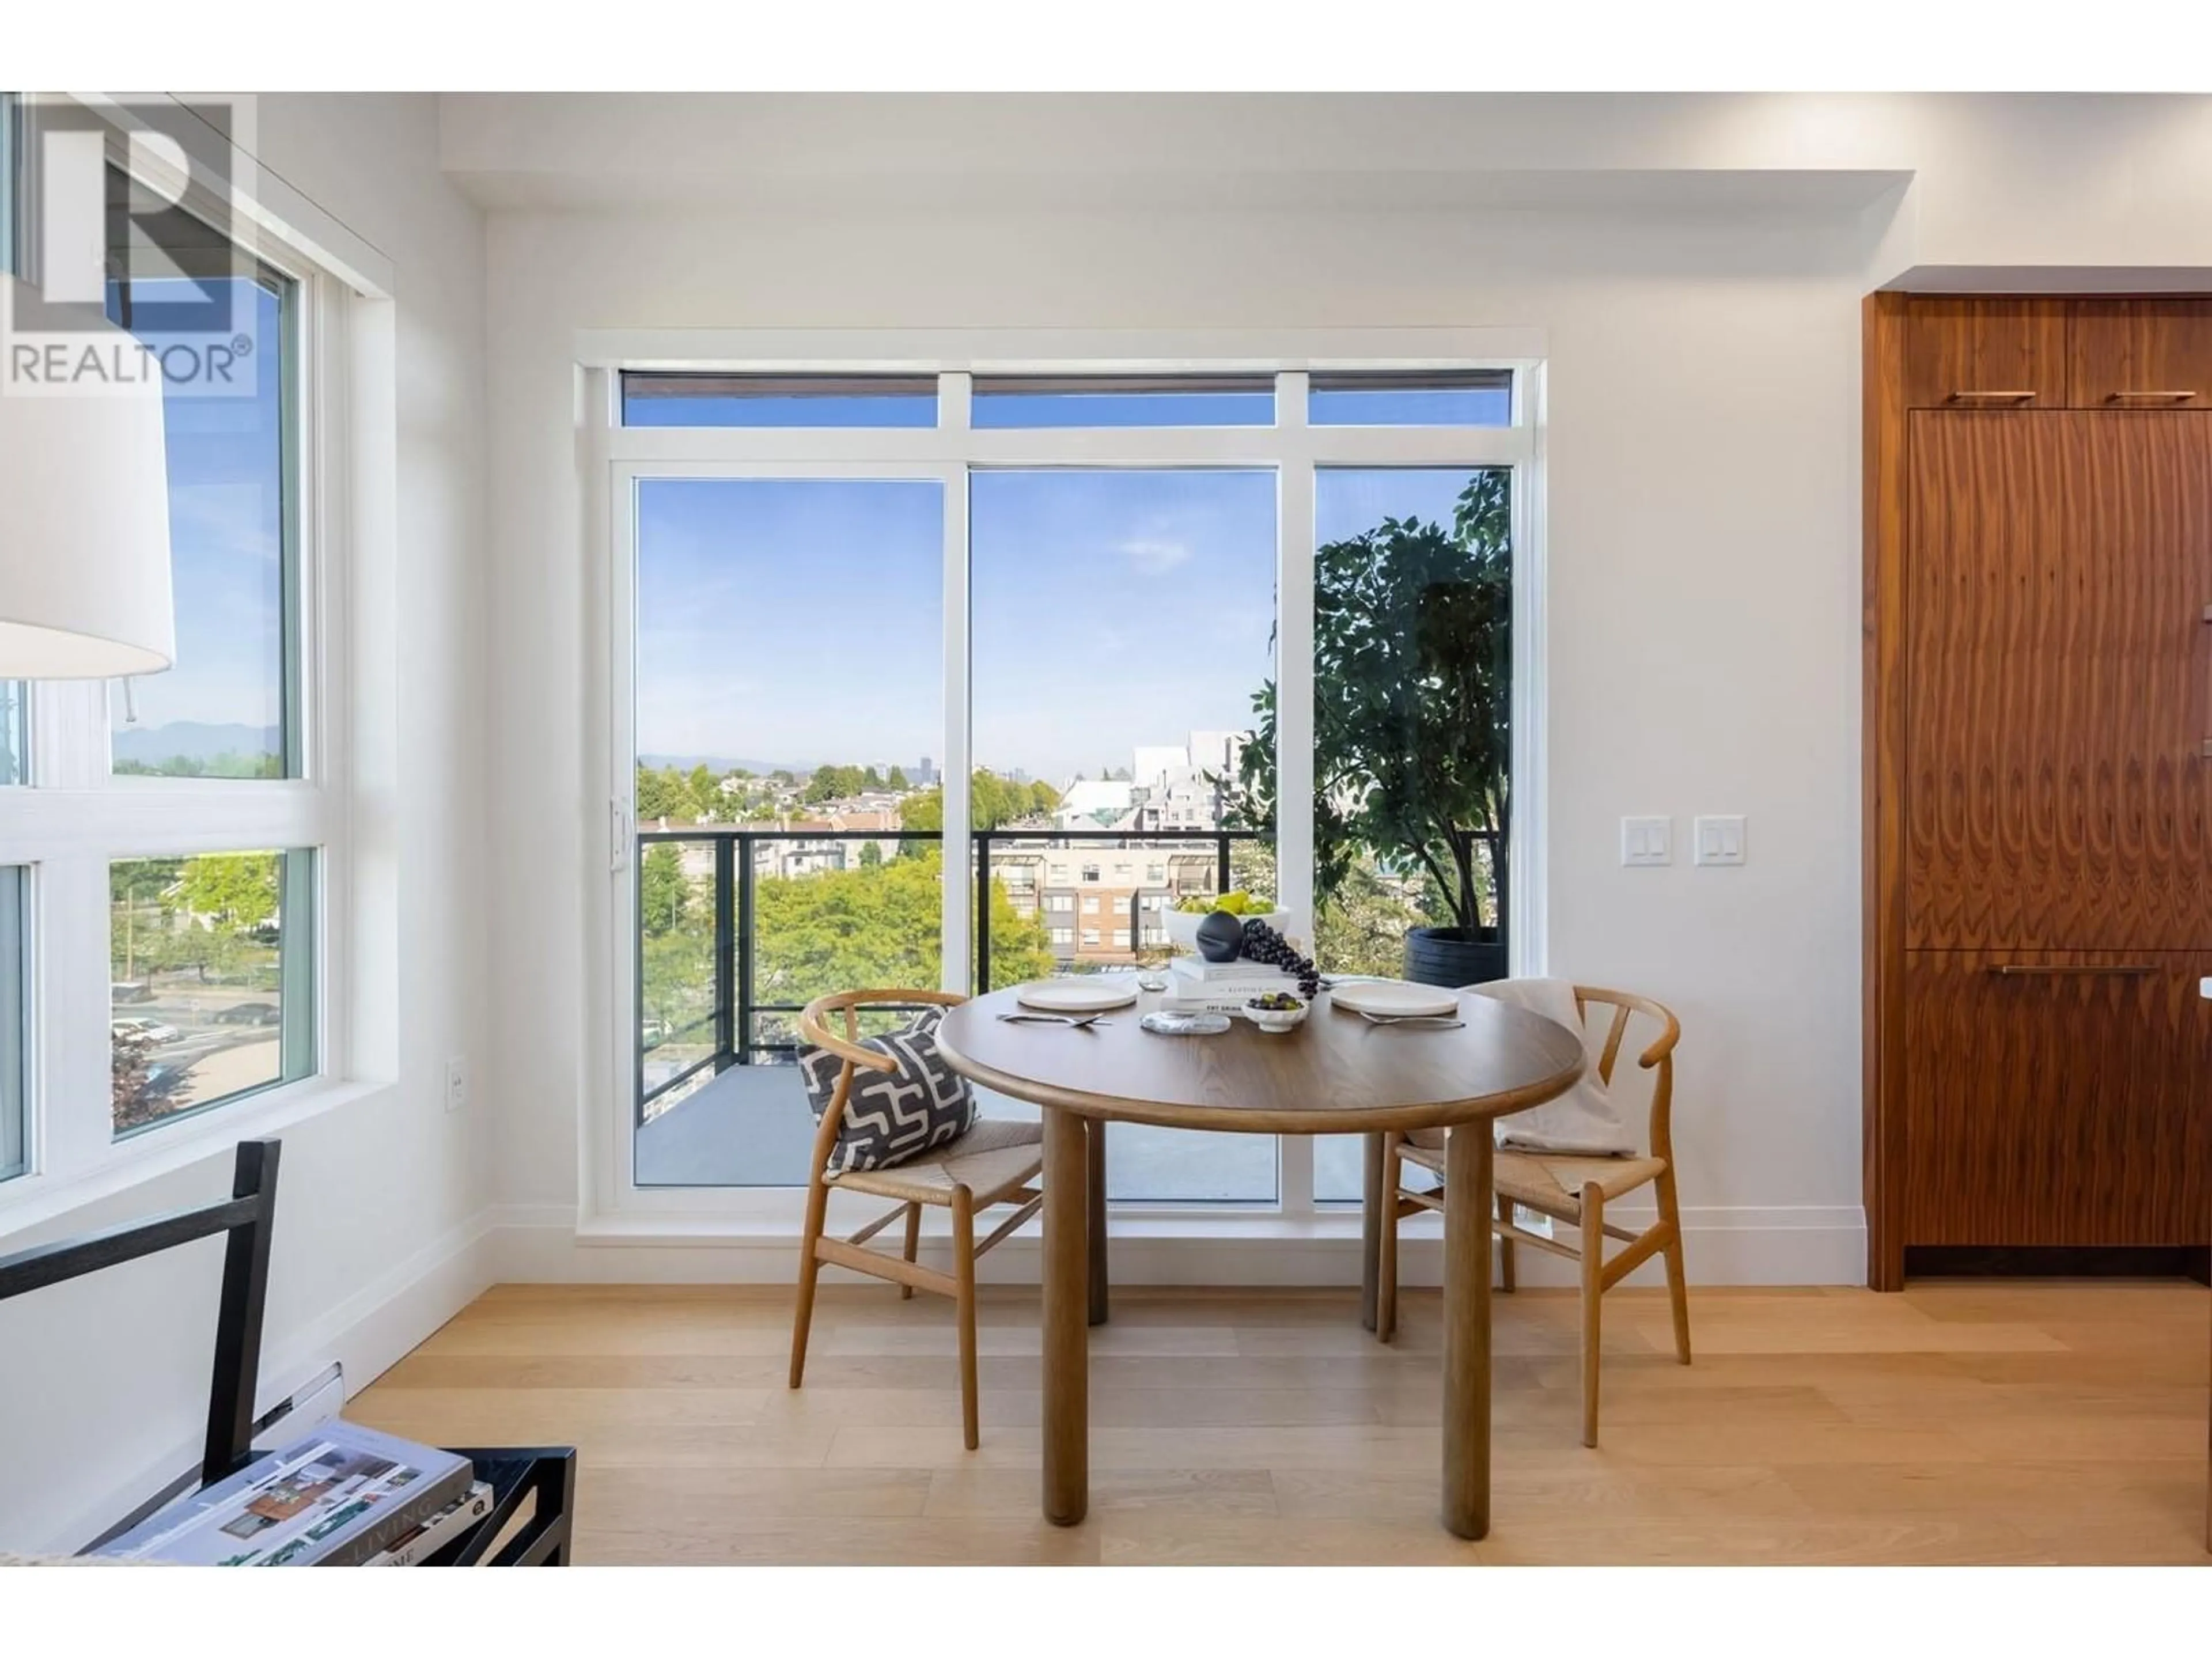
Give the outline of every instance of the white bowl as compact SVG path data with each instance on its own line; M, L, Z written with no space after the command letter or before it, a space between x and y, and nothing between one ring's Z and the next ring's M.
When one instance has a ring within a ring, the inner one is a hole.
M1245 1018L1261 1031L1270 1034L1282 1034L1295 1029L1307 1018L1310 1006L1302 1003L1293 1009L1261 1009L1248 1005L1241 1011Z
M1211 913L1191 913L1169 909L1159 913L1165 918L1165 927L1170 945L1185 951L1195 951L1197 929ZM1267 924L1285 938L1292 937L1301 932L1291 926L1294 918L1291 913L1279 909L1266 913L1240 916L1239 921L1259 921Z

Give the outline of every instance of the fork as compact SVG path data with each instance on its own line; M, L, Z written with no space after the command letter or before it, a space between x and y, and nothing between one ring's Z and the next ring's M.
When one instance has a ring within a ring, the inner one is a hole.
M1079 1030L1087 1029L1095 1024L1104 1023L1102 1014L1093 1014L1081 1017L1040 1012L1004 1012L996 1016L1000 1020L1009 1023L1028 1023L1060 1024Z
M1378 1014L1360 1009L1361 1017L1370 1024L1380 1026L1393 1026L1405 1024L1421 1024L1440 1029L1462 1028L1466 1022L1452 1016L1407 1014L1401 1015Z

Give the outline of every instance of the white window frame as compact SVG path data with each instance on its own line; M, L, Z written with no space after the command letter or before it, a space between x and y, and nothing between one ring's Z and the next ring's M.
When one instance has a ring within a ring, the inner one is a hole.
M1514 471L1514 821L1510 828L1510 972L1540 973L1546 960L1544 699L1544 339L1540 331L1506 328L1159 331L1055 330L583 330L574 338L581 392L587 596L605 619L591 741L608 794L595 813L586 879L606 883L592 932L586 1074L604 1079L582 1127L578 1234L583 1241L635 1242L799 1227L802 1188L641 1188L634 1183L634 760L635 525L628 506L638 480L649 477L935 478L945 483L945 754L939 776L957 778L970 769L968 473L989 467L1267 467L1278 473L1279 901L1302 913L1312 910L1312 611L1316 471L1325 467L1511 467ZM623 371L936 374L939 418L935 428L851 428L623 427L618 376ZM982 374L1203 374L1242 371L1274 374L1278 411L1273 427L975 428L969 422L971 380ZM1306 422L1307 375L1314 370L1498 369L1516 374L1511 424L1491 427L1310 427ZM1358 1230L1357 1206L1313 1200L1311 1139L1280 1137L1275 1205L1115 1204L1175 1232L1337 1236ZM944 988L968 989L973 906L963 884L947 882L942 923ZM945 792L945 868L961 869L972 848L964 790Z
M27 1172L0 1183L0 1237L353 1098L351 881L349 574L358 504L347 486L358 468L352 419L358 347L350 329L356 299L382 299L391 281L379 258L286 186L256 178L254 197L227 204L233 237L245 255L296 283L296 543L293 583L287 745L300 755L301 776L277 780L176 779L112 774L111 700L122 693L109 682L39 682L27 688L30 773L24 785L0 787L0 865L27 866L27 999L31 1006ZM117 860L225 852L313 852L311 913L296 931L313 956L306 1025L313 1050L313 1071L117 1136L112 1129L109 866ZM111 163L187 207L210 210L154 147L112 144ZM125 137L140 125L126 107L95 94L73 94ZM232 178L252 178L251 164L233 153Z

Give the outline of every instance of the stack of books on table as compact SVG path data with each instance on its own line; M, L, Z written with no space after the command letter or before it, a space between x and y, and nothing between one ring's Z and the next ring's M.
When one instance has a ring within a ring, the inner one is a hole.
M1240 958L1225 963L1209 963L1196 956L1177 956L1169 964L1169 986L1163 1006L1170 1012L1240 1013L1251 998L1279 992L1297 993L1297 981L1278 967Z
M489 1503L489 1492L474 1480L471 1463L453 1454L333 1419L277 1452L264 1454L228 1479L182 1498L97 1550L99 1555L206 1565L343 1565L370 1563L396 1548L411 1560L409 1547L435 1533L441 1543L453 1535L453 1516Z

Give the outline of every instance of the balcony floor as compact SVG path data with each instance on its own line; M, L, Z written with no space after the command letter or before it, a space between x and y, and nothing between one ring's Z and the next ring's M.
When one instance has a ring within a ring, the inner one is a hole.
M730 1067L681 1102L639 1127L635 1143L635 1176L641 1186L803 1186L814 1127L795 1066L742 1066ZM1116 1123L1109 1133L1109 1194L1118 1200L1145 1202L1273 1202L1276 1194L1276 1147L1265 1136L1210 1135ZM1325 1200L1357 1200L1361 1154L1355 1137L1320 1138L1315 1146L1316 1194ZM988 1116L1036 1121L1039 1109L988 1091L977 1091Z

